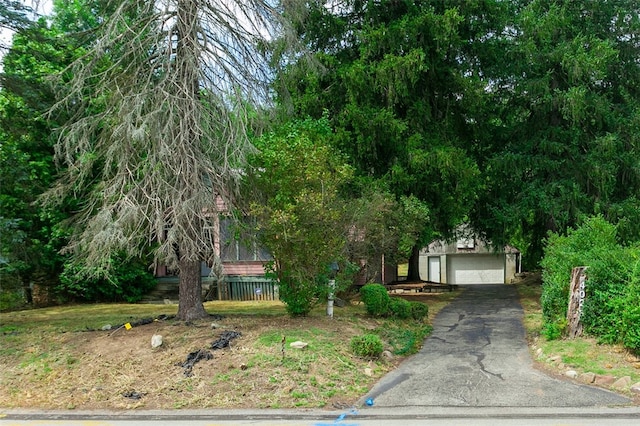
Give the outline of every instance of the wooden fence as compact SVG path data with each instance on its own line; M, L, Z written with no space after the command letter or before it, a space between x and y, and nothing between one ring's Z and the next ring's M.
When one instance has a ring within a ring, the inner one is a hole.
M227 276L222 283L217 283L217 300L224 300L251 301L270 300L279 300L278 285L268 278L258 277Z
M279 300L278 285L271 280L263 277L255 276L226 276L222 284L209 277L202 277L203 296L208 300L231 300L242 301ZM158 284L154 290L145 296L144 300L148 302L155 300L169 299L173 300L178 298L178 288L179 278L174 276L157 278Z

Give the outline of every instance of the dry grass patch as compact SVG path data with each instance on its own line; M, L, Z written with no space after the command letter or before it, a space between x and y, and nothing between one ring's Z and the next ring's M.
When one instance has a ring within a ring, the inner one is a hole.
M106 324L117 325L147 317L176 314L176 305L85 305L42 309L0 314L0 361L3 367L0 377L0 399L5 408L30 407L53 409L105 409L246 408L343 407L353 405L382 376L403 360L402 355L390 360L362 360L352 354L349 345L352 336L389 328L389 321L366 317L362 304L335 309L335 319L326 318L322 307L305 318L289 318L280 302L211 302L204 305L208 311L223 316L189 324L172 320L161 320L129 329L100 330ZM196 363L189 378L181 366L189 354L200 349L209 350L214 358ZM225 331L237 331L242 335L231 341L230 347L214 351L209 346ZM430 305L430 316L455 295L444 294L421 299ZM155 333L163 336L163 345L153 350L150 340ZM297 340L308 342L308 348L293 350L288 344ZM406 323L407 328L424 329L428 324Z

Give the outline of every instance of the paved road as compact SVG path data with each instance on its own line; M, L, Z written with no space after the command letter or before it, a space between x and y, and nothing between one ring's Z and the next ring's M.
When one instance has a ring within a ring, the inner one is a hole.
M434 320L434 330L421 351L379 382L364 399L373 398L377 407L421 407L428 406L451 407L585 407L622 405L630 403L628 399L611 392L592 387L554 379L534 369L528 350L522 323L523 312L514 287L506 285L465 286L463 294L441 311Z
M272 426L419 426L427 424L434 426L637 426L640 420L640 411L639 407L591 408L531 408L495 407L474 408L470 407L440 407L404 408L374 407L340 413L321 410L173 410L169 411L139 410L120 412L35 411L19 410L7 413L6 418L0 409L0 425L5 426L126 426L168 424L175 426L228 426L249 425Z

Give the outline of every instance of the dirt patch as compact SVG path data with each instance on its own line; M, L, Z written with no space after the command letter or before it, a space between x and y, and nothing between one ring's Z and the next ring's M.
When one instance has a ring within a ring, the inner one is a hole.
M346 318L317 317L294 319L284 316L265 317L233 316L189 324L173 321L153 321L128 329L73 332L47 332L36 336L24 353L3 353L4 370L0 376L0 399L5 407L34 407L56 409L108 409L238 408L347 407L352 405L383 375L394 368L402 359L372 361L359 359L350 354L350 337L381 326L378 320L362 316ZM290 349L289 343L297 340L308 342L309 346L302 350ZM151 342L153 335L163 336L162 346L152 349Z

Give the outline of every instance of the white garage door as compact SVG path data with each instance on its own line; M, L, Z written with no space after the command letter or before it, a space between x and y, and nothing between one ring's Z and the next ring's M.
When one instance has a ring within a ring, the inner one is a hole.
M449 284L493 284L504 283L504 267L505 263L504 259L504 255L485 255L472 254L468 255L451 255L447 256L447 276Z

